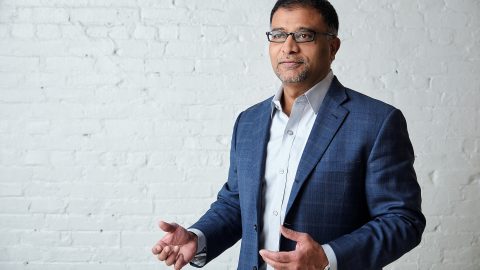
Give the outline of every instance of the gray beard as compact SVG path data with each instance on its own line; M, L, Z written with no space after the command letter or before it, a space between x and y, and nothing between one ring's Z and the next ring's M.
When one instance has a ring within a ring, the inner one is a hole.
M275 70L275 72L278 78L284 83L299 83L304 81L307 79L308 67L305 67L300 73L295 76L291 77L286 77L282 76L278 70Z

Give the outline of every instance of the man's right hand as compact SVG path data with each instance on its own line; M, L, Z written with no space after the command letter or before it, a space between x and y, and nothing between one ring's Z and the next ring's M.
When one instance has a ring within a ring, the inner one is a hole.
M175 223L167 223L163 221L159 221L159 228L167 233L163 238L158 241L156 245L152 249L152 253L161 261L165 261L167 266L174 265L175 270L179 270L193 259L197 251L197 236L193 233L188 231L183 227Z

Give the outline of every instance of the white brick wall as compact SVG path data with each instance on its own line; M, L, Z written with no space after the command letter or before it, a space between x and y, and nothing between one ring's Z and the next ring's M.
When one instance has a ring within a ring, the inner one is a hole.
M270 68L264 31L268 30L269 11L275 1L175 0L1 0L0 5L0 269L99 270L166 269L150 253L150 247L161 235L155 224L161 218L189 225L207 208L225 179L228 165L229 138L234 120L239 111L274 93L278 83ZM340 16L342 45L333 69L344 84L399 107L406 114L417 157L416 168L423 191L423 208L429 222L421 245L387 269L480 269L480 52L480 2L473 0L332 1ZM206 269L236 269L238 246L209 265Z

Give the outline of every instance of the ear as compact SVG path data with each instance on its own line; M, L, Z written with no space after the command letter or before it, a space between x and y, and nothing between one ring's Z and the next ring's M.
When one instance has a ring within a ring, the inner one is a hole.
M336 36L331 40L330 45L330 60L332 63L335 58L335 56L338 51L340 47L341 43L340 39Z

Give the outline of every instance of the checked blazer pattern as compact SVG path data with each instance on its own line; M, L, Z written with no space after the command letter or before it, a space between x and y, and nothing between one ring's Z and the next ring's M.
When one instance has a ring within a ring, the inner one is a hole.
M285 225L294 230L307 233L320 244L328 243L335 252L339 269L379 269L398 258L419 244L426 222L421 210L421 193L413 166L414 155L405 120L401 112L394 107L344 87L335 76L319 111L301 159L287 206ZM258 253L262 212L261 195L265 165L266 146L268 142L271 119L271 98L248 108L238 116L233 131L230 156L230 166L228 180L219 192L216 200L211 207L192 227L201 230L207 239L207 263L239 240L242 239L238 269L257 269L262 262ZM295 250L295 243L282 237L280 241L280 250Z

